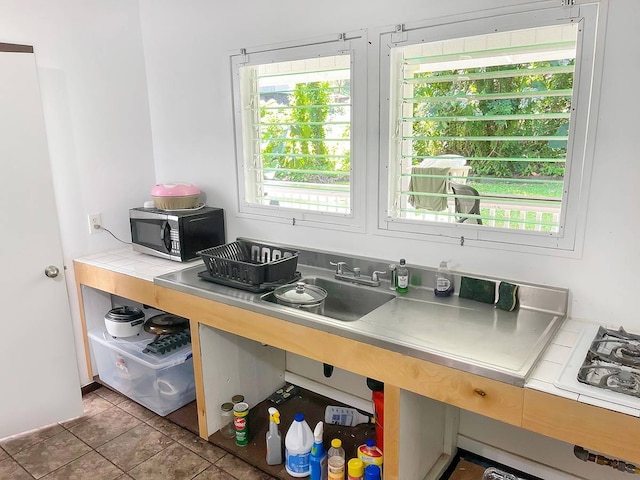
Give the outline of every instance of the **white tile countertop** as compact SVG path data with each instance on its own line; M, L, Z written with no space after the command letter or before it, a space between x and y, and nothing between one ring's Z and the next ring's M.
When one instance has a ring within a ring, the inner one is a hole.
M124 247L119 249L98 253L75 259L77 262L95 266L134 277L153 282L154 277L197 265L203 263L201 259L197 259L187 262L177 262L133 251L131 247Z
M558 388L554 384L558 379L579 341L583 332L587 330L592 330L599 324L567 318L561 328L548 346L525 384L525 388L529 388L563 397L583 403L638 417L640 417L640 407L634 408L609 401L602 400L594 397Z
M525 384L525 387L627 414L640 417L640 408L636 409L627 407L596 399L556 387L554 383L558 378L584 330L596 325L590 322L567 318L544 352ZM119 249L90 255L76 259L77 262L83 263L152 282L156 276L162 275L198 265L203 261L199 259L182 263L168 260L133 251L129 246Z

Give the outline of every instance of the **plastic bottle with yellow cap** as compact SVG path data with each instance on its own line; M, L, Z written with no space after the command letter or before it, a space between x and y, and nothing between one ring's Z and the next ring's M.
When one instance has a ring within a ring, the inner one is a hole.
M363 480L364 476L364 463L358 458L353 458L348 461L347 467L348 469L347 475L348 473L347 480Z

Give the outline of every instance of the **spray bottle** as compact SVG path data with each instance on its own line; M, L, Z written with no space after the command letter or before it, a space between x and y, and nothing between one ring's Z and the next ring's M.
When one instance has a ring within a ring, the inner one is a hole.
M312 447L310 458L310 480L327 480L328 475L327 462L327 453L323 445L323 422L318 422L314 430L314 443Z
M266 463L269 465L277 465L282 463L282 442L280 433L278 429L278 425L280 422L280 412L275 408L271 406L268 410L270 423L268 432L266 434Z

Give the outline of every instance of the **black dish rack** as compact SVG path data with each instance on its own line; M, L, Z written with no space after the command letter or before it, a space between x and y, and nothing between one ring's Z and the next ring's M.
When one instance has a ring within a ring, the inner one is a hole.
M201 278L216 283L257 293L267 291L300 278L300 274L296 271L298 259L298 251L286 247L237 239L235 242L203 250L198 253L208 270L197 273Z

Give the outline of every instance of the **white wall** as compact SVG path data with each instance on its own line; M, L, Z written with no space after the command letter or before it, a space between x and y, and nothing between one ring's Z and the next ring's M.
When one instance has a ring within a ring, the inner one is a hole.
M39 70L66 264L69 268L74 257L121 246L107 234L88 235L86 214L101 211L105 227L128 240L127 208L143 203L155 181L182 180L194 182L206 192L209 204L225 207L230 238L242 235L394 260L405 256L410 263L433 266L446 257L458 270L571 288L571 313L574 317L640 329L640 318L634 313L635 273L640 267L637 245L636 201L631 197L640 179L640 168L635 150L637 98L632 87L639 75L640 32L633 23L638 9L635 0L613 0L609 7L599 123L594 152L593 178L583 250L576 259L379 236L375 233L377 159L373 151L369 156L369 222L366 234L350 234L241 219L234 215L237 206L228 56L242 47L275 43L362 28L369 28L502 6L531 3L524 0L462 0L458 2L327 0L317 9L289 0L276 3L251 0L233 3L198 0L140 0L139 4L125 0L62 0L57 2L6 0L0 5L0 42L34 44ZM66 271L76 331L79 327L72 270Z
M122 246L105 232L89 235L87 217L89 213L101 212L104 226L125 240L129 240L128 209L139 205L148 197L155 180L147 91L138 4L127 0L64 0L53 2L42 0L4 0L0 5L0 42L34 45L39 74L65 261L67 287L69 292L82 384L88 383L73 274L72 260L80 256ZM26 292L25 302L33 301ZM2 207L19 208L18 204Z
M434 267L442 259L451 259L455 270L565 287L571 289L570 312L575 317L640 330L640 320L632 300L635 294L635 272L640 269L638 249L637 202L632 196L640 180L640 166L636 152L638 97L634 92L635 79L639 77L640 31L633 25L638 8L636 0L615 0L610 3L602 85L599 125L595 142L593 175L586 228L583 235L584 247L577 257L571 258L396 238L376 235L376 178L377 159L374 151L369 154L368 192L369 218L366 234L352 234L242 219L235 216L237 204L235 180L229 54L243 47L270 44L363 28L370 28L510 5L535 3L523 1L470 0L454 2L403 0L394 2L355 0L349 1L327 0L314 7L294 1L268 2L256 0L224 4L202 0L192 0L178 3L170 0L140 0L143 37L148 78L157 180L186 179L197 184L209 194L209 204L226 208L230 239L241 235L393 260L404 257L411 263Z

